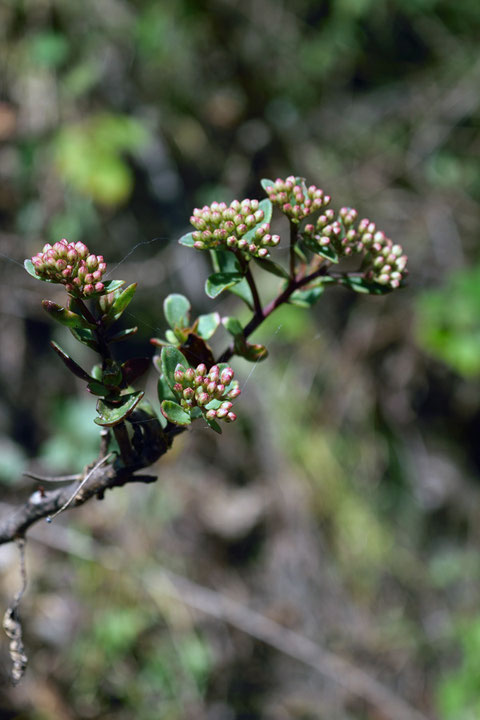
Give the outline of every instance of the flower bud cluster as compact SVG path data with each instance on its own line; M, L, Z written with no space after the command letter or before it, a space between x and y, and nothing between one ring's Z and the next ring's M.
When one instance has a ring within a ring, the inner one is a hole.
M36 273L42 279L65 285L67 292L78 297L87 297L104 291L103 276L106 270L106 265L103 256L91 254L87 246L81 242L74 243L64 239L52 245L48 243L44 245L43 250L31 259Z
M311 224L306 225L303 231L305 235L315 239L321 246L325 247L330 245L339 255L348 256L354 253L365 253L367 264L364 275L365 280L387 286L393 289L398 288L407 273L407 257L403 252L402 246L394 243L383 232L378 230L375 224L366 218L357 223L358 214L356 210L352 208L342 207L339 212L337 218L331 209L326 210L324 214L320 215L315 225Z
M233 405L231 401L240 395L240 389L237 381L233 381L234 371L229 366L222 370L216 365L212 366L207 374L206 365L202 363L195 368L184 368L181 364L177 364L174 374L175 384L172 389L180 396L180 404L185 410L190 411L195 407L199 407L208 420L223 420L228 423L236 420L237 416L231 409ZM220 401L216 409L205 409L212 400Z
M266 258L269 254L269 248L277 246L280 241L280 236L270 234L270 224L264 221L264 212L259 206L259 201L254 199L246 199L241 201L235 200L228 206L224 203L215 202L200 209L196 208L193 212L190 222L196 230L192 235L195 248L200 250L224 247L234 250L239 250L248 258L253 257ZM254 232L246 237L247 233L255 228Z
M303 181L293 176L289 176L285 180L277 179L272 186L266 186L266 192L271 202L275 205L294 222L298 223L306 217L314 212L325 208L330 202L331 198L314 185L307 187Z

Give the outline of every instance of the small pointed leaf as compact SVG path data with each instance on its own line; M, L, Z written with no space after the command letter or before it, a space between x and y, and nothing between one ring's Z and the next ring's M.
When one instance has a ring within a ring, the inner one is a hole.
M187 425L191 423L191 418L190 414L182 408L179 404L169 400L164 400L161 405L161 412L168 421L178 425Z
M222 434L222 430L221 427L217 421L213 419L212 420L205 418L207 423L212 430L219 434Z
M83 317L65 308L50 300L42 300L42 306L45 311L58 322L66 327L79 329L86 328L93 329L94 327Z
M116 297L111 307L107 310L106 317L109 322L114 322L119 319L132 300L137 287L137 283L133 283L121 291Z
M80 342L86 345L97 352L99 352L100 348L95 338L94 334L91 329L85 328L79 328L69 327L70 331L75 338Z
M102 295L106 293L110 293L118 289L124 285L126 281L120 280L111 280L104 283L104 290L102 291Z
M120 341L136 333L138 329L138 326L133 327L122 330L110 337L109 336L108 342L111 343Z
M51 340L50 344L53 349L64 363L69 370L75 375L81 379L88 382L92 380L91 376L76 363L58 344Z

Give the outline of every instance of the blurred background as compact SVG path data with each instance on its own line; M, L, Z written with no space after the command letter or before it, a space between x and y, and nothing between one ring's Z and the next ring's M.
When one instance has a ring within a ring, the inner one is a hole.
M4 0L0 5L0 449L1 517L8 515L36 486L20 474L27 468L50 474L79 472L98 452L95 404L48 347L54 338L82 364L93 364L94 357L44 314L39 304L48 286L33 281L20 266L47 241L82 240L107 259L113 277L140 284L127 322L140 328L131 346L119 346L119 356L152 353L148 338L163 334L162 298L170 291L186 292L198 313L218 310L226 315L236 307L234 297L208 301L202 290L208 268L202 255L176 245L194 207L210 201L262 196L259 178L301 174L333 196L333 206L352 205L403 246L410 258L409 287L382 298L333 289L309 312L291 306L273 316L254 336L269 347L271 358L261 365L234 364L244 390L237 406L240 419L219 438L199 424L176 440L173 450L154 468L160 480L152 486L127 486L31 532L27 550L29 586L21 608L30 666L20 687L8 687L7 640L0 644L0 718L26 720L111 719L166 720L385 720L390 715L336 682L263 643L221 616L222 597L233 600L348 660L427 715L440 720L477 720L480 715L480 537L478 526L480 483L480 270L478 244L480 213L479 0L182 0ZM5 608L20 584L17 549L0 548L0 605ZM209 614L196 611L204 586L215 592ZM178 598L169 571L194 584ZM267 276L264 294L274 295L277 284ZM63 292L54 285L47 297L62 302ZM147 389L155 396L155 372L146 379Z

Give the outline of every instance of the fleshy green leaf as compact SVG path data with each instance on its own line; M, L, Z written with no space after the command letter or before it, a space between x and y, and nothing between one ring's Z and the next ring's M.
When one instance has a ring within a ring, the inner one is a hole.
M193 231L184 235L178 240L179 244L180 244L187 247L194 247Z
M120 397L118 402L112 402L101 399L97 402L97 410L99 417L95 418L95 423L105 427L111 427L125 420L144 396L144 391L138 391L127 394Z
M218 273L214 273L207 278L205 286L205 291L208 297L215 298L224 291L231 288L237 284L240 283L243 278L242 274L238 272L220 272Z
M58 344L51 340L50 344L53 349L57 354L69 370L75 375L81 379L88 382L92 380L89 374L80 367Z
M188 327L191 305L188 299L184 295L173 293L166 297L163 304L164 315L168 323L172 329Z
M178 364L182 365L186 370L189 366L189 365L184 355L176 348L172 346L167 346L162 349L161 356L161 366L162 372L170 387L172 388L175 383L174 374L176 368Z
M241 324L237 318L233 317L225 317L222 319L222 323L225 328L231 335L235 337L240 335L243 336L243 328Z
M200 315L197 320L194 327L195 332L202 338L207 341L213 335L221 323L220 313L214 312L209 314Z
M45 311L58 322L66 327L78 329L85 328L93 329L93 326L81 316L49 300L42 300L42 306Z
M321 245L313 238L309 236L303 236L302 241L304 246L316 254L329 260L334 263L338 263L339 259L337 254L332 245Z
M364 278L356 276L349 276L347 275L339 280L339 283L359 293L377 295L383 295L392 292L392 288L388 286L365 280Z
M256 258L255 256L254 260L262 269L272 274L287 280L290 279L289 273L280 265L267 258Z
M244 277L241 282L229 289L229 293L230 292L236 295L241 298L250 309L253 309L254 303L252 293L247 281Z
M165 400L175 400L175 395L168 384L164 376L160 375L157 386L157 391L160 404Z
M179 342L177 337L173 331L169 329L167 329L165 335L166 335L166 339L170 344L174 345L178 345Z
M69 327L70 331L75 338L80 342L86 345L97 352L99 352L100 348L95 338L94 334L91 329L85 328L81 328Z
M273 207L271 201L268 199L263 199L259 204L259 209L263 210L264 214L264 218L260 224L266 223L270 223L272 217L272 213Z
M119 319L133 298L137 287L137 283L133 283L125 288L122 292L117 295L111 307L106 314L107 317L110 322L114 322Z
M247 242L254 241L255 233L260 226L265 223L270 223L272 215L272 203L267 199L263 199L259 204L259 209L263 210L264 214L264 219L260 221L247 232L243 237Z
M321 283L315 287L307 289L301 290L297 290L290 296L289 301L292 304L301 307L305 307L307 308L313 306L318 299L324 292L324 287Z
M191 415L178 404L170 400L164 400L161 405L161 412L168 421L178 425L187 425L191 423Z
M87 389L91 394L103 397L110 395L111 391L111 387L109 387L101 382L96 380L92 380L87 386Z
M211 250L210 253L213 268L216 273L225 272L229 273L234 272L241 273L241 267L239 262L234 253L229 250Z
M24 267L28 274L29 274L36 279L39 280L46 282L52 283L52 280L40 277L40 276L36 274L35 268L31 260L32 259L26 259L24 262Z
M222 434L222 430L221 427L217 421L213 419L212 420L205 418L207 423L212 430L219 434Z
M272 187L274 187L274 181L266 178L262 178L260 182L264 190L267 191L267 188Z
M118 289L124 285L126 281L120 280L112 280L104 283L104 289L102 292L102 294L106 293L110 293Z

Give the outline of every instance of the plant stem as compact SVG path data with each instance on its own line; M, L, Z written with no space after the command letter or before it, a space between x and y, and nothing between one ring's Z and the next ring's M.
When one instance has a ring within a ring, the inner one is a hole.
M133 464L133 452L125 423L126 422L121 422L113 427L113 431L118 444L123 462L126 467Z
M263 311L261 302L257 287L253 276L249 267L247 266L246 272L245 276L249 286L252 293L255 315L263 316Z
M318 277L326 275L330 264L325 263L319 268L305 276L291 279L285 289L264 308L254 314L252 318L244 328L243 335L246 340L262 323L271 314L279 307L286 302L295 291L310 283ZM227 362L234 354L234 348L232 344L230 347L226 349L220 357L217 362Z
M290 272L290 276L294 281L295 277L295 246L297 241L298 229L298 224L290 220L290 245L289 258Z

